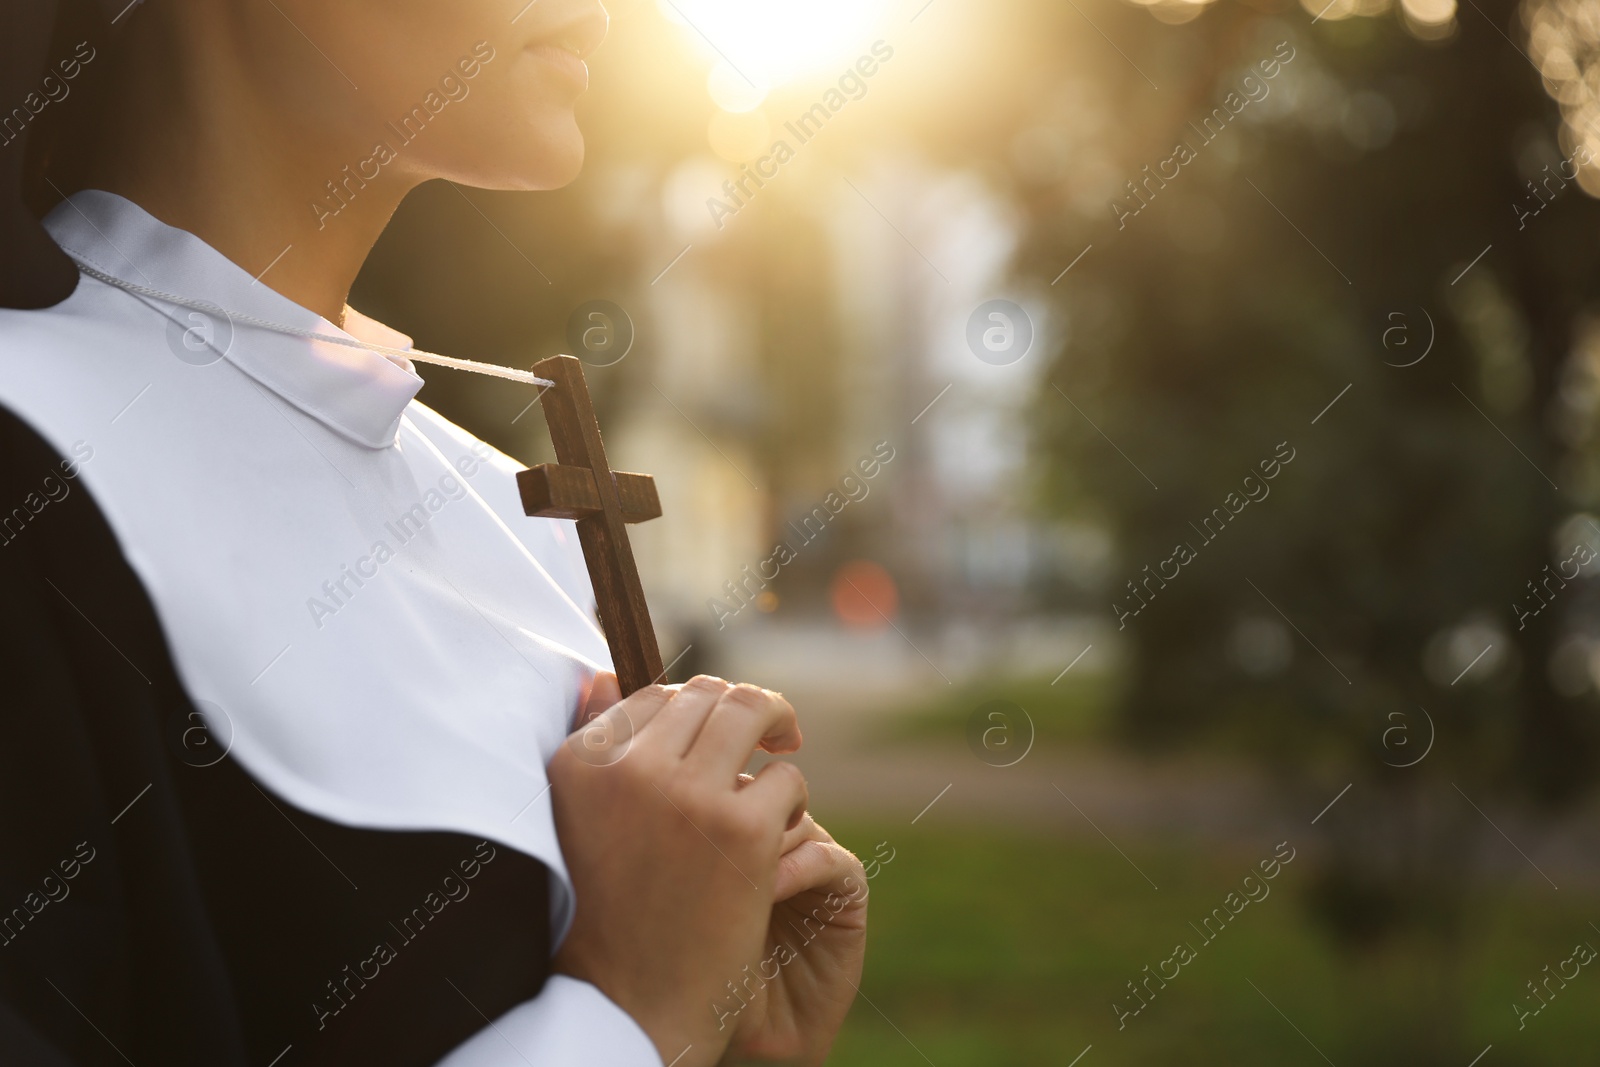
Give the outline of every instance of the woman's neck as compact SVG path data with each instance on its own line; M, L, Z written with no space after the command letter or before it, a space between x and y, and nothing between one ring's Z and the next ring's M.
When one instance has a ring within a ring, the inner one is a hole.
M124 40L116 49L120 62L112 77L117 92L103 101L98 142L74 158L70 188L99 188L126 197L163 222L191 232L272 289L341 326L349 290L367 256L411 185L401 174L385 174L375 181L344 185L345 147L317 143L310 119L300 128L285 128L281 112L252 99L243 81L227 74L227 57L180 47L172 51L152 46L171 42L183 32L149 17L128 27L128 36L168 34L168 42ZM183 54L187 67L153 58ZM334 199L328 183L338 186L342 199Z

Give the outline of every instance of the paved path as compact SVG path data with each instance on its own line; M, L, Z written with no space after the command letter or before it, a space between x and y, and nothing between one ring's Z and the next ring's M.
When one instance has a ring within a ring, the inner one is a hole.
M1298 818L1300 812L1284 812L1268 785L1250 772L1198 761L1153 764L1105 748L1034 748L1013 767L993 767L974 757L961 736L903 741L883 739L889 725L883 708L906 706L906 694L856 701L796 687L784 690L801 713L805 747L795 758L809 780L816 811L933 823L958 823L1038 829L1060 828L1098 835L1093 825L1145 834L1218 837L1256 843Z
M1250 766L1197 757L1150 761L1105 746L1037 747L1013 767L995 768L974 757L961 736L910 741L884 740L892 709L916 704L918 688L855 695L832 693L798 679L783 689L800 712L806 745L794 759L808 775L815 812L822 821L870 817L874 822L995 828L1105 841L1108 848L1133 848L1152 838L1191 848L1235 847L1247 852L1288 838L1316 853L1323 833L1341 819L1371 814L1341 791L1347 782L1311 783L1289 790ZM1483 864L1510 879L1600 890L1600 806L1593 805L1554 824L1491 809L1480 840ZM1456 804L1458 795L1448 791L1429 803Z

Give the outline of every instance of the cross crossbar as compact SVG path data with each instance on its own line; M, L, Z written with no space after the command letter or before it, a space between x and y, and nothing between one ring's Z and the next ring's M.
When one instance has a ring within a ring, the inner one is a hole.
M593 472L585 467L544 464L519 472L517 479L522 501L527 515L573 519L583 519L600 512L602 507ZM625 523L634 524L660 517L662 510L653 478L647 475L619 472L612 472Z

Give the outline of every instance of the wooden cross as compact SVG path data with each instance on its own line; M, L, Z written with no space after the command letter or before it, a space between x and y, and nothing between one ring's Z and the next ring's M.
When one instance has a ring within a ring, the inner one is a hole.
M623 697L662 680L665 673L625 525L659 517L663 513L653 479L649 475L610 471L580 360L561 354L537 363L534 372L555 382L539 396L552 436L558 463L541 465L519 472L517 480L525 513L532 516L574 519Z

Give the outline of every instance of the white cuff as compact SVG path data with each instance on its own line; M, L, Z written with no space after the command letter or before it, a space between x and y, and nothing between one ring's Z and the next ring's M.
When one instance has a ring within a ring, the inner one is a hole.
M634 1020L593 985L564 975L551 975L539 997L516 1006L454 1050L437 1067L527 1067L529 1063L544 1067L662 1067L662 1061L651 1040Z

